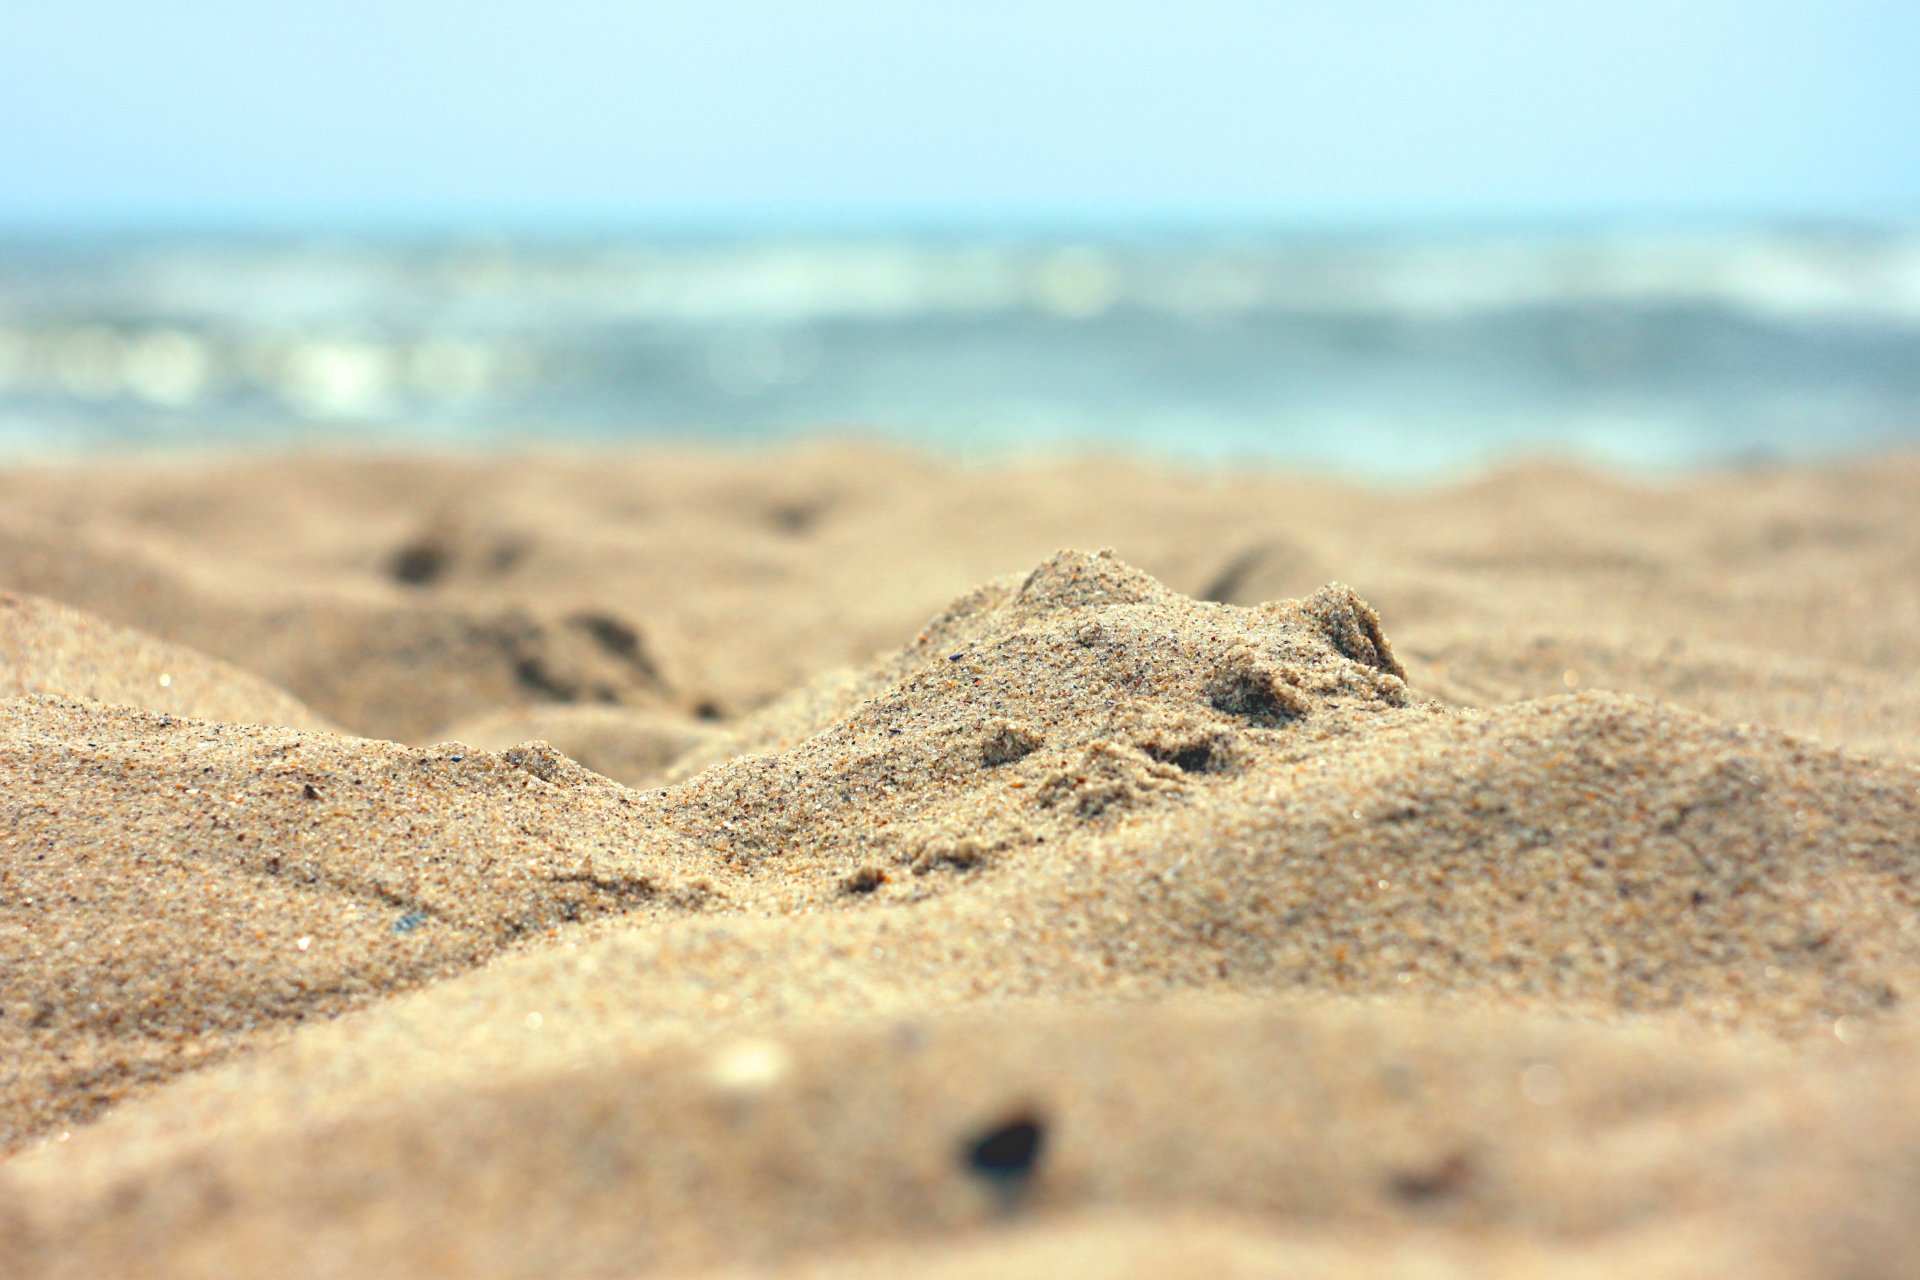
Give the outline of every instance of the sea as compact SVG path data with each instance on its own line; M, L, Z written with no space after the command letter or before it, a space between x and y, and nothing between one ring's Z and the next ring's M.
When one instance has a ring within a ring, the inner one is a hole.
M658 441L755 442L832 435L903 442L962 460L1114 449L1208 464L1288 466L1384 481L1455 475L1519 456L1564 458L1647 472L1804 459L1920 445L1920 227L1767 226L1469 231L631 235L364 234L0 235L0 458L37 458L215 449L351 448L504 449Z

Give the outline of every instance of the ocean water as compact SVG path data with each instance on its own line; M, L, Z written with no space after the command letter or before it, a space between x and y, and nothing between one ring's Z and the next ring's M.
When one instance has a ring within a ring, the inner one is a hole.
M1745 228L1687 232L1605 231L1453 235L919 236L517 240L479 237L0 239L0 456L71 455L130 449L363 445L531 448L544 441L757 440L827 432L898 438L965 457L1114 446L1211 462L1251 459L1378 477L1417 477L1468 469L1515 453L1561 455L1650 470L1820 455L1920 443L1920 230Z

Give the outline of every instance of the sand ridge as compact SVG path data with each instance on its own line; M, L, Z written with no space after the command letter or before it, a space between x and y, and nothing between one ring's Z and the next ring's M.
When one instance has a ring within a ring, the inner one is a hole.
M182 647L112 625L49 600L0 591L0 699L33 694L70 696L200 719L278 725L331 732L336 727L264 679Z

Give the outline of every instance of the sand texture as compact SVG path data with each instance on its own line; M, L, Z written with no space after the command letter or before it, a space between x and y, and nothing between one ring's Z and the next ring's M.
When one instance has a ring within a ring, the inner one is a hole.
M338 733L336 727L266 680L188 649L118 627L45 599L0 591L0 698L47 693L198 719L283 726Z
M303 457L0 472L0 1211L0 1274L11 1276L929 1276L1904 1277L1920 1269L1920 460L1904 456L1645 484L1549 465L1405 492L1106 459L968 468L852 444L767 454L679 452L500 460Z

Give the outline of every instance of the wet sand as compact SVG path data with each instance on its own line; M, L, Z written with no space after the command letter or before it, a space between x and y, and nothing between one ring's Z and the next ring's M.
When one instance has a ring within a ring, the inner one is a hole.
M0 1270L10 1275L963 1275L1904 1276L1920 1265L1920 1019L1920 460L1909 455L1641 483L1556 465L1519 465L1454 486L1388 491L1261 473L1201 474L1116 458L966 468L850 444L777 453L672 452L509 459L281 458L0 471L0 1053Z

